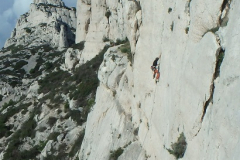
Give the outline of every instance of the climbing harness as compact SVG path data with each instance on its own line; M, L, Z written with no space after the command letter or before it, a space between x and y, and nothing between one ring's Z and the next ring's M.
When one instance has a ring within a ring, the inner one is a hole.
M155 81L156 83L159 82L160 74L159 70L160 66L159 65L161 64L159 64L155 67L156 66L151 66L152 71L154 72L153 76L153 80L155 77Z
M154 74L155 75L156 74L155 82L157 82L155 83L159 82L160 74L159 70L159 66L155 69ZM158 68L158 69L157 70L157 68Z

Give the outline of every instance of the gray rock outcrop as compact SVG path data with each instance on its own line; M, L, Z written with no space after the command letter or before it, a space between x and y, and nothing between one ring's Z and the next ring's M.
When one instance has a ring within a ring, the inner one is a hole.
M34 46L43 45L43 44L61 48L66 47L74 43L75 39L76 17L75 9L66 7L61 0L35 0L30 6L30 10L25 14L21 16L16 25L16 26L11 35L11 38L7 40L4 47L6 48L12 45L16 45L29 46L29 47Z
M63 2L60 0L34 0L34 3L37 4L49 4L57 6L65 6L64 2Z

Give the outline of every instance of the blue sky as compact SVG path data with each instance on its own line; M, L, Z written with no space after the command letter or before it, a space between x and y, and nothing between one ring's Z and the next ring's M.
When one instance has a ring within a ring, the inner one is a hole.
M10 37L11 33L11 32L14 28L16 24L17 20L20 16L21 15L27 12L28 12L30 4L34 1L32 0L1 0L0 11L0 50L4 45L5 41ZM77 0L63 0L66 6L71 7L76 7Z

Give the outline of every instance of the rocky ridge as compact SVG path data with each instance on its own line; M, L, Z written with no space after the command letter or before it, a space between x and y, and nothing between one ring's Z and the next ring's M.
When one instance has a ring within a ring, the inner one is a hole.
M39 0L35 0L30 6L30 11L20 17L17 23L15 28L12 33L11 36L6 42L4 47L6 48L12 45L21 45L30 47L34 46L43 45L49 45L53 47L61 48L65 48L71 46L75 41L76 19L76 8L67 8L61 0L56 1L52 1L46 0L45 1Z

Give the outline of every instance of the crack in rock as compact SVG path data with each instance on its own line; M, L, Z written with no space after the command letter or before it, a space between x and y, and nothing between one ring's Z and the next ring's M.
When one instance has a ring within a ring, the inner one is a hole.
M205 103L203 109L203 113L201 118L201 122L202 122L206 113L207 109L211 102L213 105L213 99L215 87L214 80L218 77L220 76L220 69L222 62L224 58L225 52L223 48L221 46L217 51L216 57L216 61L215 70L213 75L212 82L210 88L210 97L208 99ZM220 46L222 45L220 44L219 44Z
M221 7L221 12L222 12L220 16L219 17L219 25L218 27L214 29L215 31L211 30L213 31L217 37L216 37L216 41L218 42L220 47L217 51L216 56L216 62L215 69L212 80L210 88L210 96L206 102L204 103L203 108L203 113L201 118L201 122L202 122L206 113L207 109L211 102L213 105L214 88L215 90L214 80L218 77L220 76L220 69L223 59L224 59L225 51L221 46L221 42L219 40L218 35L216 35L216 32L217 31L219 30L219 26L220 26L222 27L224 21L225 25L224 26L228 25L227 24L226 19L228 22L228 20L227 16L230 8L231 0L224 0ZM224 11L226 12L223 18L223 13Z
M219 17L219 25L222 27L226 26L228 22L228 16L230 8L230 5L232 0L224 0L221 7L221 15Z

